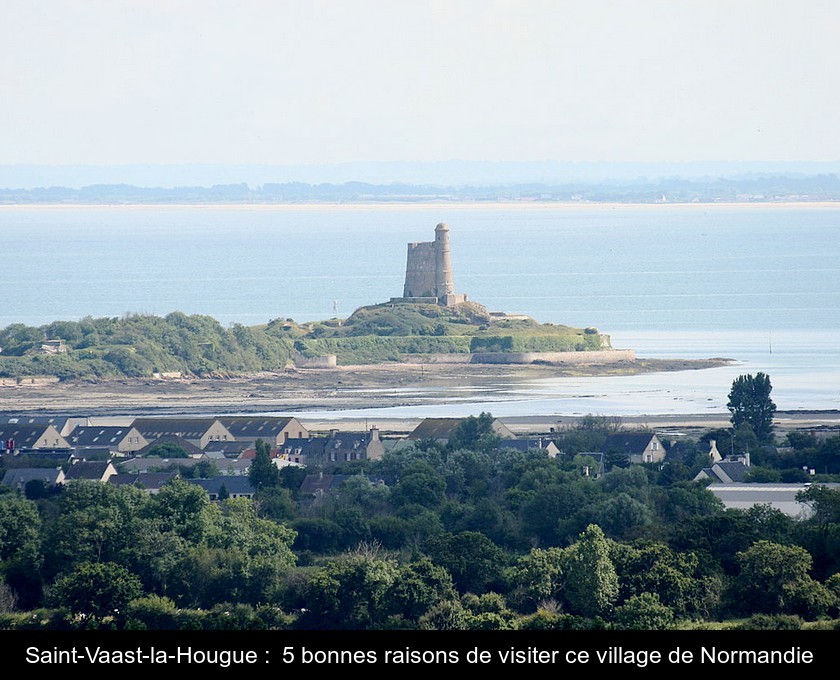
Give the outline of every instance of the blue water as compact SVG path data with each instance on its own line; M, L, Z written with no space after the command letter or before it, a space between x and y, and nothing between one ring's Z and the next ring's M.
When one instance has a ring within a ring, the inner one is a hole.
M303 321L348 315L356 308L402 294L407 241L431 240L436 222L450 223L456 289L492 309L528 314L543 322L596 327L612 336L614 347L634 347L641 356L695 357L724 356L739 360L735 367L680 375L676 400L725 410L725 398L707 398L706 376L726 382L732 372L771 370L779 405L801 408L840 408L840 206L478 206L422 205L358 207L0 207L0 248L5 273L0 280L0 327L17 322L33 325L86 316L119 316L128 312L165 314L174 310L212 315L224 323L259 324L281 316ZM661 392L676 380L673 375L636 377L639 388L626 407L639 409L650 380L664 382L656 391L659 409L667 399ZM583 383L572 391L592 393L600 406L617 408L603 392L610 381L597 379L601 392ZM527 405L547 398L536 384L510 395ZM633 382L619 380L618 393L633 394Z

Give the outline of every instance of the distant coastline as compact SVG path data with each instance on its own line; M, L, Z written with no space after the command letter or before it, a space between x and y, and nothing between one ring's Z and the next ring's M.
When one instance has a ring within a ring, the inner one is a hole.
M368 210L397 208L404 210L413 208L424 209L437 206L458 209L565 209L603 209L607 210L619 208L709 208L748 209L774 207L815 209L840 208L840 197L836 200L810 201L737 201L644 203L640 202L587 202L565 201L449 201L439 200L417 201L333 202L266 203L43 203L0 203L0 211L16 209L48 210L69 209L175 209L194 210L198 209L279 211L308 209L317 210L345 210L364 209Z

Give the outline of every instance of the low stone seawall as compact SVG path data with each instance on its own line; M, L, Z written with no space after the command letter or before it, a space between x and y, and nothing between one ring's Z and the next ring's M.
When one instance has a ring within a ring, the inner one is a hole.
M485 364L528 364L539 363L563 365L596 365L635 361L635 351L630 349L612 350L561 352L494 352L450 354L406 355L404 361L411 363Z
M301 357L295 360L296 367L301 368L329 369L337 367L337 359L336 355L325 355L321 356L307 358Z
M53 384L59 382L59 378L52 376L25 376L27 377L9 378L0 378L0 387L36 386L40 386Z

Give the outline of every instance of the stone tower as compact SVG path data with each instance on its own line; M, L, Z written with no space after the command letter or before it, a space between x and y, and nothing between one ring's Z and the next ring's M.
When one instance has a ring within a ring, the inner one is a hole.
M452 271L449 238L449 228L447 224L443 223L436 224L435 233L434 251L435 255L435 295L440 298L455 293Z
M435 229L435 240L431 242L409 243L403 299L431 302L450 307L467 300L466 295L455 293L454 281L452 271L448 225L440 222Z

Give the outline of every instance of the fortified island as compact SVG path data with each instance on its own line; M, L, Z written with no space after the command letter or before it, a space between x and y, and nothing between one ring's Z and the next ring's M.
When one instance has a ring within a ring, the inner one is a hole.
M348 319L300 325L302 335L296 345L300 355L294 363L301 368L331 367L341 363L375 363L385 361L398 361L406 363L598 365L635 361L635 351L612 349L609 336L592 327L583 329L553 324L541 324L527 315L490 311L483 305L469 299L465 293L457 293L454 282L449 227L445 222L436 225L434 241L408 243L403 296L390 298L389 302L358 308ZM361 356L351 348L366 347L366 356Z
M0 386L53 380L133 378L223 377L294 368L331 368L339 366L382 364L537 364L571 366L593 366L635 362L634 351L612 349L609 337L593 327L581 328L539 322L526 315L492 311L455 289L449 227L444 222L435 226L433 241L408 243L403 295L381 303L358 308L347 318L300 324L289 318L277 318L262 326L224 328L212 317L173 312L164 317L144 315L56 322L35 329L16 324L0 331Z

